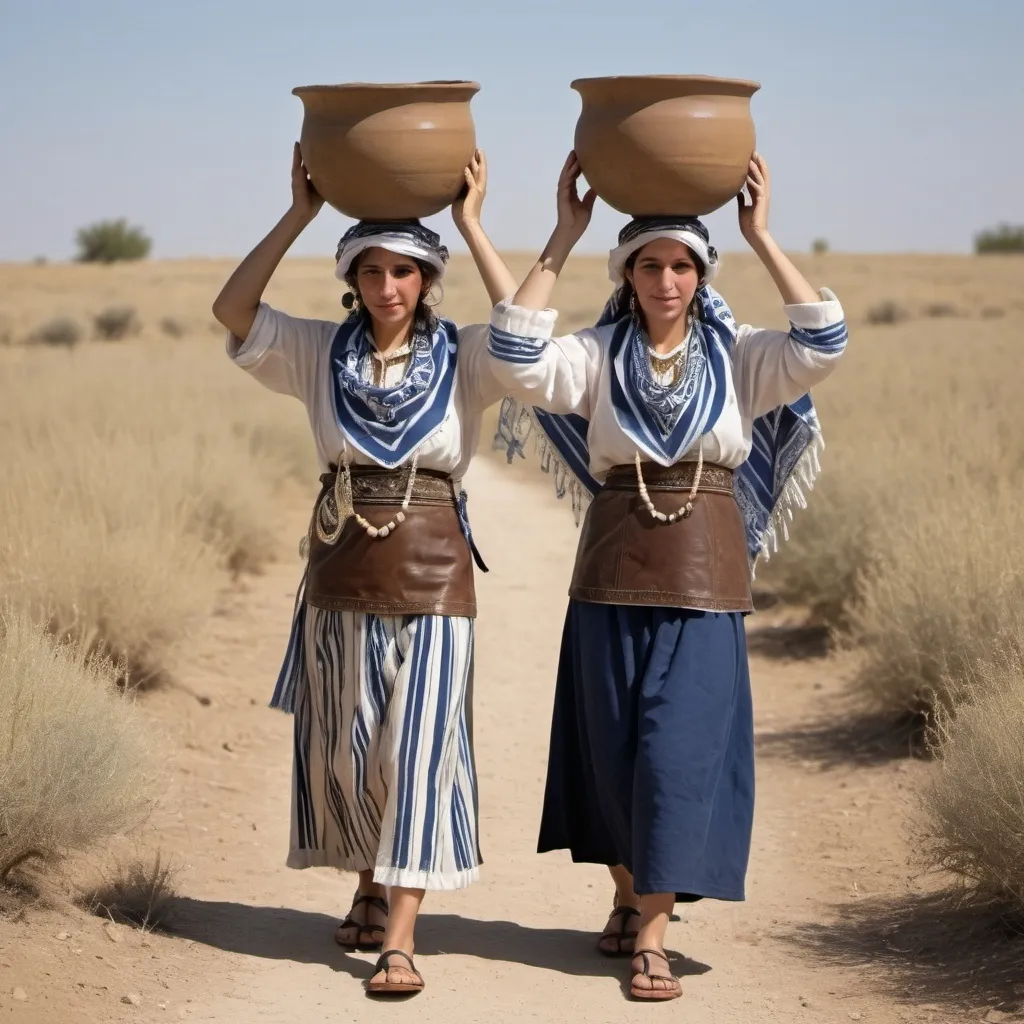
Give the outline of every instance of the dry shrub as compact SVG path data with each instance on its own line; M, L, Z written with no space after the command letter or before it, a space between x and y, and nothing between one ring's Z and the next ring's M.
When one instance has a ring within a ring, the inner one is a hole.
M876 325L891 325L899 323L907 319L909 315L905 307L893 300L883 300L873 305L867 310L866 317L868 323Z
M56 634L79 637L89 650L109 653L129 668L131 680L141 685L159 678L172 666L182 641L212 609L220 579L214 554L207 540L190 528L194 500L181 492L191 453L170 439L141 453L139 443L128 431L109 438L72 421L38 437L22 435L0 458L7 488L0 494L0 516L6 526L0 540L0 583L6 596Z
M795 511L793 523L789 524L790 538L757 567L757 579L785 602L806 607L813 622L838 631L845 627L855 586L869 556L871 538L877 526L877 508L864 501L866 483L858 462L841 448L836 453L826 448L825 471L808 497L809 509Z
M957 317L961 315L958 308L952 304L945 302L940 302L927 305L924 309L924 314L930 318L953 317Z
M135 859L127 863L118 863L114 873L95 888L84 894L83 901L89 912L118 921L136 925L146 932L163 927L177 896L176 886L179 870L166 861L158 851L149 860Z
M920 320L901 328L897 345L888 330L853 330L850 349L833 376L814 392L826 439L822 473L805 509L796 513L789 541L758 570L758 579L788 601L808 606L817 620L835 628L853 647L865 646L871 666L881 662L875 683L867 669L861 680L884 706L905 709L910 697L935 683L937 671L929 670L926 682L899 677L908 667L930 662L930 651L909 652L927 636L924 622L958 616L969 593L998 587L1017 557L1016 572L1024 572L1004 518L1012 515L1012 493L1024 484L1024 447L1019 442L1015 377L997 368L1014 364L1016 341L974 322L967 336L962 320ZM882 651L899 652L899 669L885 667ZM964 433L967 423L985 443L972 445ZM918 629L905 631L907 617L921 620ZM886 625L890 612L899 625Z
M93 317L93 326L95 335L102 340L121 340L140 331L140 325L135 308L128 306L117 306L105 309Z
M166 335L173 338L181 338L186 332L185 325L178 319L172 316L163 316L159 323L161 332Z
M1008 906L1024 912L1024 743L1024 627L1001 643L999 651L954 685L961 697L954 714L939 713L934 739L939 757L930 781L922 795L922 812L915 824L920 854L928 865L955 873L974 899Z
M170 353L160 348L90 349L58 362L45 353L10 367L0 383L0 469L6 484L0 495L0 589L56 633L81 637L91 649L108 652L130 666L135 681L159 678L173 666L181 643L211 614L226 570L257 569L275 552L276 487L291 473L285 459L256 438L259 426L282 434L304 433L300 407L267 398L215 349L184 347Z
M993 639L1011 632L1020 620L1024 601L1024 513L1013 493L1006 492L993 496L968 492L968 497L959 499L955 491L921 486L915 507L892 519L875 541L874 562L859 579L857 600L849 611L849 642L862 656L855 682L873 705L895 711L930 712L937 707L951 708L962 699L955 687L991 655Z
M28 860L46 867L71 852L83 850L141 823L150 807L146 732L133 704L115 688L115 668L108 660L89 658L83 645L68 641L54 641L26 618L8 608L0 617L0 881Z
M58 317L40 325L31 332L26 339L29 344L36 344L72 348L82 340L83 332L81 326L75 321L66 317Z

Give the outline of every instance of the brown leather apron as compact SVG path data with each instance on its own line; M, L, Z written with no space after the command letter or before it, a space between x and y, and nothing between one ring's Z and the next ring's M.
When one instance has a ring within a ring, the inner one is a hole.
M441 615L475 617L477 611L471 549L460 524L452 482L448 474L420 469L417 473L411 500L403 522L384 538L373 538L350 516L335 544L324 543L311 526L305 599L312 606L329 610L343 610L382 615ZM355 466L351 468L353 509L376 527L389 523L401 509L408 483L408 471ZM316 502L314 515L319 515L323 501L337 522L333 491L336 473L321 475L322 490Z
M586 513L569 593L572 599L596 603L665 606L702 610L748 612L753 610L746 539L741 513L734 497L732 471L718 465L704 464L691 516L672 523L659 522L650 514L639 493L635 465L614 466ZM642 463L642 473L652 505L665 514L676 512L687 501L697 464L688 462L666 468L650 463Z

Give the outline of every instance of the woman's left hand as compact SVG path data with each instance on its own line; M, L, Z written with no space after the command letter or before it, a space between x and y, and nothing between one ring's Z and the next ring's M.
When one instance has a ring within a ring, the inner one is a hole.
M487 184L487 168L485 155L482 150L476 149L468 165L464 170L465 187L452 205L452 217L458 229L462 231L469 225L478 225Z
M737 195L739 227L744 238L751 246L757 241L768 236L768 217L770 198L770 177L767 165L763 158L756 151L749 161L746 187L752 201L747 205L742 191Z
M578 180L582 174L582 169L575 152L571 150L560 174L557 192L557 208L558 214L556 232L563 233L571 240L571 248L584 234L590 222L597 195L591 186L581 200L578 189Z

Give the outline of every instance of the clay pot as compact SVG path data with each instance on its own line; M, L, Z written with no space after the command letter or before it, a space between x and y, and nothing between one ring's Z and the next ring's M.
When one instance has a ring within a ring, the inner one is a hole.
M578 79L571 85L583 98L575 136L575 149L587 181L604 201L621 212L633 215L680 214L702 215L714 211L736 196L745 182L748 162L756 144L749 99L759 88L759 83L714 77L659 75Z
M356 219L400 219L425 217L441 211L455 199L464 183L464 170L475 151L475 131L468 102L479 89L478 83L458 81L403 84L353 84L299 87L292 91L305 105L300 141L302 155L313 184L328 203L343 214Z

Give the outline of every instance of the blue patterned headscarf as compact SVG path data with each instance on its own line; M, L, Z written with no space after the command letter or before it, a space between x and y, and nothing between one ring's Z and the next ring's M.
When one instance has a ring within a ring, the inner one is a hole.
M737 324L725 300L708 285L720 263L703 224L694 217L651 217L634 219L623 228L608 260L609 276L617 286L595 326L613 328L608 340L613 408L618 424L647 458L666 466L680 460L699 438L713 428L722 410L729 364L735 344ZM822 438L810 394L754 420L752 452L735 473L735 494L744 519L751 565L778 545L778 527L788 537L787 520L792 518L792 506L806 504L801 486L810 487L817 472ZM688 350L687 372L677 384L666 387L654 383L645 357L646 335L629 310L630 287L623 276L628 258L644 246L657 238L672 238L688 246L703 268ZM602 486L591 474L588 439L589 421L580 415L554 415L536 407L528 408L506 396L501 411L494 447L505 449L510 463L515 454L525 457L525 443L533 433L540 447L542 468L553 471L559 498L569 492L578 523L583 506Z

